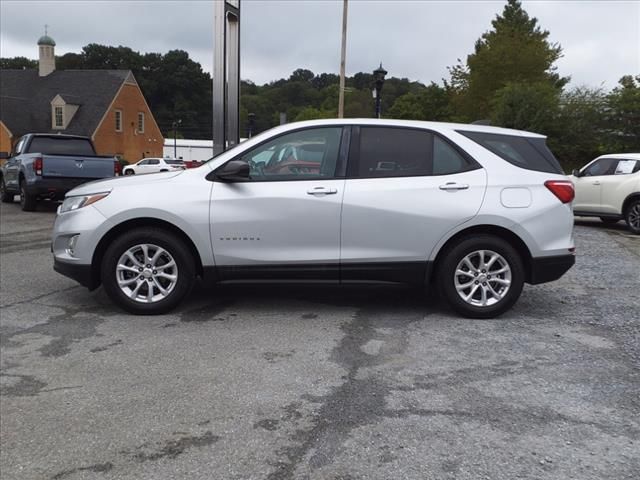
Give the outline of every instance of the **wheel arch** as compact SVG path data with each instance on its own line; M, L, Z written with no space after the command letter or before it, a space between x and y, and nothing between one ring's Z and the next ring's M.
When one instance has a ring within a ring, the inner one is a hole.
M532 277L532 256L531 252L522 238L509 229L495 225L475 225L457 232L446 241L439 250L433 262L433 267L431 268L429 282L436 280L436 276L433 273L437 272L440 264L447 253L453 246L466 237L471 235L486 234L495 236L507 242L514 247L520 256L525 270L525 282L529 282Z
M152 227L162 229L170 232L181 238L193 256L197 275L202 276L204 271L201 257L199 251L189 236L181 229L175 225L167 221L151 217L144 217L124 221L116 225L104 234L98 243L94 251L91 264L92 290L96 288L100 285L101 271L100 272L103 257L109 244L119 235L124 232L137 228L144 227Z
M640 192L633 192L626 197L622 205L621 214L623 217L627 214L626 213L627 208L631 202L635 200L640 199Z

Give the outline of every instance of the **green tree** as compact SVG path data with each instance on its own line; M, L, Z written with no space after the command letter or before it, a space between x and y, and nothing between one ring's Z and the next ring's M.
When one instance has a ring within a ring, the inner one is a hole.
M635 152L640 151L640 75L634 76L628 75L621 78L618 86L607 96L608 116L608 122L609 132L607 146L609 151L626 152Z
M38 62L35 60L28 59L25 57L15 57L11 58L0 58L0 69L20 69L18 70L27 69L33 69L38 68Z
M457 96L455 102L461 114L469 120L488 118L491 112L491 103L496 92L510 83L535 83L546 82L561 89L567 82L568 78L560 78L556 71L555 63L562 55L560 44L548 42L549 32L540 28L537 19L529 16L522 6L519 0L508 0L503 12L492 21L492 30L485 33L476 42L474 52L467 57L465 65L461 63L449 69L451 77L448 85Z
M558 113L560 92L557 88L547 82L539 82L535 83L510 83L495 93L491 106L491 120L492 124L509 128L531 131L548 135L555 133Z
M558 131L548 139L548 144L561 162L567 171L583 165L588 161L605 152L606 135L606 112L607 108L606 95L602 90L585 87L577 87L561 95L557 121Z

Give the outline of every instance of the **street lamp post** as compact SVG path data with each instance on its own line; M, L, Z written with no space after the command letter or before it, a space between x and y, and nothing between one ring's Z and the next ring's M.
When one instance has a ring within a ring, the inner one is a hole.
M176 121L174 120L172 124L174 141L174 157L172 158L177 158L177 138L176 134L177 126L181 124L181 118Z
M255 117L256 117L255 113L248 113L247 117L248 121L247 130L247 137L250 138L252 137L255 127Z
M375 90L374 89L375 105L375 112L376 118L381 118L381 93L385 79L385 76L388 72L383 68L381 62L380 65L377 69L373 71Z

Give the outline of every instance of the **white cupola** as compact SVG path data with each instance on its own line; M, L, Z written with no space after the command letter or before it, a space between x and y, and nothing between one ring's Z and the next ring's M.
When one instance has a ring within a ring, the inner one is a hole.
M47 26L45 26L45 34L38 40L39 54L39 76L42 77L46 76L55 71L55 42L47 33Z

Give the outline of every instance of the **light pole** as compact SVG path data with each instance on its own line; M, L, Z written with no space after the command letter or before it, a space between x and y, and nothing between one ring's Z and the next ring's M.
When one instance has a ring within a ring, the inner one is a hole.
M174 141L174 159L177 158L177 138L176 134L177 126L181 124L181 118L176 121L174 120L172 124Z
M374 88L375 106L375 112L376 118L381 118L381 93L385 79L385 76L388 72L383 68L381 62L380 65L376 70L373 71L375 90Z
M247 128L247 137L250 138L252 137L254 129L255 129L255 117L256 117L255 113L248 113L247 116L248 121Z

